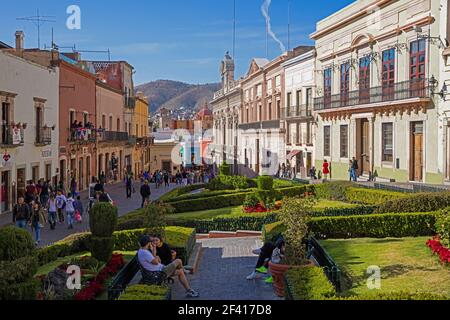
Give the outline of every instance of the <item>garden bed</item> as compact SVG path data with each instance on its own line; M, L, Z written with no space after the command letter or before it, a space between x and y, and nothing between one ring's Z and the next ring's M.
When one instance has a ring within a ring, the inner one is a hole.
M345 240L322 240L321 244L338 264L342 272L343 295L364 295L374 293L367 286L367 268L374 265L381 267L381 289L376 293L386 293L394 291L421 292L442 295L450 297L450 269L439 262L426 246L428 237L423 237L409 238L392 238L380 239L364 238Z

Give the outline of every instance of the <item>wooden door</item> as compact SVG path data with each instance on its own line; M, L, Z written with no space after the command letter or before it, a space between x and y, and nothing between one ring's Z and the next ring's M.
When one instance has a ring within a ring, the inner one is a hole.
M411 180L419 182L423 181L423 122L417 122L416 123L412 123L411 132L412 133L411 138L411 162L410 175Z
M368 119L362 119L361 122L361 144L360 148L361 152L361 161L360 159L361 167L361 171L363 175L369 175L370 171L370 147L369 149L370 144L369 127L369 123Z

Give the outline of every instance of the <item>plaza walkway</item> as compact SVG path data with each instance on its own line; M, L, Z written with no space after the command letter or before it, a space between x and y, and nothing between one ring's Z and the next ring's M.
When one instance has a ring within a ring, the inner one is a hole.
M139 192L140 184L136 182L136 193L133 194L131 199L126 199L126 191L123 183L118 183L113 185L106 185L105 189L116 203L119 210L119 216L122 216L139 208L141 204L141 197ZM82 224L75 224L73 230L69 230L67 225L58 224L55 230L50 230L49 224L41 231L41 241L40 246L46 246L64 238L71 234L89 231L89 217L85 214ZM155 200L176 187L173 183L170 188L166 188L162 187L157 190L152 183L151 188L152 194L150 199ZM0 215L0 227L7 225L12 223L12 213ZM80 193L84 204L85 213L88 206L88 194L87 191ZM27 229L31 232L30 228Z
M250 237L246 238L212 239L197 240L202 243L203 251L200 261L199 267L196 273L192 275L187 275L192 287L200 292L200 300L282 300L275 295L271 284L266 284L263 279L249 281L245 279L254 269L258 257L252 253L253 249L260 248L262 244L260 237ZM185 300L185 291L179 282L176 281L173 288L173 300Z

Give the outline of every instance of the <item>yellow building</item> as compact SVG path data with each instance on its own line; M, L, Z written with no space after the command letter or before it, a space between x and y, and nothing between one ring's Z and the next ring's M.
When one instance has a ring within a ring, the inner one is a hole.
M133 152L133 170L136 175L142 174L145 170L149 170L150 156L150 151L149 120L149 106L148 102L147 97L144 96L142 92L137 92L136 99L136 104L135 109L133 114L132 125L132 135L136 140L135 146Z

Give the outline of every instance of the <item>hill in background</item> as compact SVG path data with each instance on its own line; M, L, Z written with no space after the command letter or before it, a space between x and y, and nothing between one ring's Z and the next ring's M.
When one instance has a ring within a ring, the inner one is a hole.
M182 108L185 110L198 110L207 102L211 101L214 93L220 89L220 84L213 84L193 85L181 82L166 80L159 80L140 85L136 87L136 91L141 91L149 98L150 106L150 112L153 113L162 108L165 108L171 110L178 110Z

